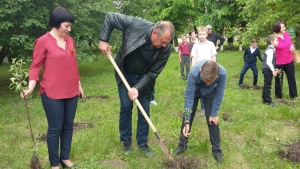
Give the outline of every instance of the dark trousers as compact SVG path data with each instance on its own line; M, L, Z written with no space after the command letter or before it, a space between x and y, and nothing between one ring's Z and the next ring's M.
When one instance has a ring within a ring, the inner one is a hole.
M188 77L190 69L190 55L182 55L181 57L181 61L180 65L181 69L181 77L183 78ZM186 69L186 77L184 74L184 65Z
M132 116L133 102L129 99L128 95L128 91L126 87L123 83L119 83L118 86L119 95L121 104L120 109L119 127L120 135L120 141L132 141ZM148 123L139 109L138 110L138 116L137 129L136 138L138 146L142 146L148 143L149 124ZM139 93L138 99L146 113L150 118L150 100L147 99L144 91L140 92ZM126 79L130 86L133 86L140 78L140 76L127 73L123 73Z
M258 73L258 72L257 68L256 63L253 63L249 64L248 62L244 62L244 65L240 74L239 85L243 84L243 82L244 76L249 68L251 68L251 69L253 73L253 84L254 86L257 85Z
M295 72L294 63L293 61L289 63L284 65L276 65L276 68L279 69L280 69L285 72L287 77L289 88L289 94L290 98L293 98L298 97L296 83L295 76ZM281 98L283 97L282 92L283 73L281 73L281 76L279 76L275 77L275 92L276 98L282 99Z
M216 91L217 90L214 90L210 93L204 96L201 93L199 88L197 91L196 89L194 100L193 107L191 115L190 124L190 133L192 126L193 122L197 108L199 100L199 98L203 98L203 100L205 108L206 121L208 126L210 138L210 140L212 147L212 153L215 157L215 155L220 155L222 154L222 150L220 148L220 132L219 125L216 125L212 122L210 126L209 122L209 118L211 114L211 112L213 101ZM184 128L184 116L183 116L181 129L180 131L180 135L179 142L178 146L181 147L187 148L188 140L182 133L182 129Z
M263 102L268 104L272 102L271 94L271 90L273 75L272 71L269 69L263 69L262 72L264 76L264 84L262 92L262 96Z
M69 159L70 152L72 139L73 129L73 124L76 112L77 105L78 99L78 95L72 98L64 99L52 99L47 96L45 92L41 96L42 103L46 114L48 123L47 140L48 149L50 165L53 166L59 166L60 159L67 160ZM58 155L59 145L60 140L60 156Z

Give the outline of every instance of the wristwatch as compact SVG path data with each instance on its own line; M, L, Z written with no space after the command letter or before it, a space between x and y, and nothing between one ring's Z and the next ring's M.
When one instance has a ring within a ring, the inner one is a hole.
M185 124L190 124L190 122L189 121L185 121L184 124L187 125Z

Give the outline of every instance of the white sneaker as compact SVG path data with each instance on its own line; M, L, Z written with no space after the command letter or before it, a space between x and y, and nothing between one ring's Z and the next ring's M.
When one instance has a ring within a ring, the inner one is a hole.
M200 116L205 116L205 110L203 109L201 109L200 114Z
M157 105L156 101L152 100L154 101L149 102L152 104Z

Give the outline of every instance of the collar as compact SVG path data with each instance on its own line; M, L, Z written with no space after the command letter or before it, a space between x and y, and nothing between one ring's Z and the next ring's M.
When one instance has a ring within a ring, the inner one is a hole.
M201 44L200 40L199 40L195 43ZM205 44L208 44L209 43L207 39L205 42Z
M154 28L154 26L151 27L147 30L145 39L147 43L151 43L151 41L150 37L152 32Z

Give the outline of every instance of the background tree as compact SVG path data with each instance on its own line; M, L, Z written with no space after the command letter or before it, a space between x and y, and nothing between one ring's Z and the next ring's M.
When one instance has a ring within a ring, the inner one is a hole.
M197 26L204 25L212 25L213 27L214 32L216 32L222 35L227 37L228 41L229 45L229 42L233 42L233 37L238 34L236 34L237 30L241 29L241 27L245 26L245 25L241 16L240 13L242 9L243 4L241 3L237 3L236 0L198 0L198 6L199 6L203 7L199 10L197 17L196 24Z
M116 9L112 1L108 0L102 0L101 3L96 0L66 0L62 1L40 0L24 0L20 1L2 0L0 8L0 17L1 21L0 30L0 64L6 55L10 58L15 57L21 58L22 57L26 58L32 54L33 45L35 40L46 32L51 30L49 29L48 24L50 13L55 7L61 6L69 9L75 18L75 22L72 27L72 32L70 33L76 42L77 43L79 58L91 57L91 53L92 51L90 47L96 43L100 28L100 27L107 12Z
M174 26L176 31L176 35L174 38L175 46L179 46L178 45L177 37L184 33L188 33L190 30L194 28L194 21L197 15L196 11L199 9L195 6L195 2L191 0L153 0L154 7L147 10L156 18L154 18L156 21L161 20L167 20L173 23Z
M296 38L294 38L294 41L299 48L300 44L300 22L299 24L300 16L300 5L298 1L292 0L262 0L258 1L254 0L236 0L240 3L244 4L244 7L242 11L242 15L245 21L247 21L247 31L244 32L243 39L245 41L249 41L253 38L264 38L268 35L274 33L272 29L275 22L280 21L285 21L287 24L287 28L293 27L296 34Z

